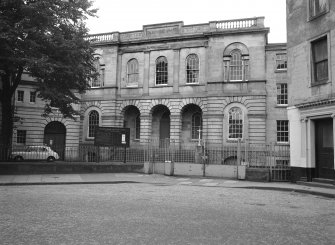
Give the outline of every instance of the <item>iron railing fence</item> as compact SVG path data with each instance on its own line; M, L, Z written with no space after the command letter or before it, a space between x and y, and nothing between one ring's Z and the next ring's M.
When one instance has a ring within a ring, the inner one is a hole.
M58 154L60 160L67 161L86 161L90 162L105 161L123 161L125 158L127 162L143 162L151 160L157 162L162 161L185 162L194 163L197 152L195 143L193 148L189 147L185 149L173 140L152 140L145 142L143 141L136 145L129 148L118 147L96 146L89 144L81 144L77 146L69 147L61 147L53 146L49 147L45 145L32 145L26 146L24 145L9 147L0 146L0 160L8 160L17 156L21 156L24 161L35 157L42 160L45 155L51 156L49 150ZM204 147L201 153L205 158L207 164L232 165L240 164L252 167L288 166L289 166L289 145L267 144L249 144L248 142L226 144L219 147ZM47 149L40 147L45 146Z
M215 147L204 141L201 142L200 153L199 147L197 142L184 148L182 144L170 139L161 140L157 139L138 141L129 148L119 147L95 146L91 144L81 144L77 146L69 147L59 147L55 146L49 147L43 145L27 146L22 145L10 147L0 146L0 161L13 160L21 161L28 160L47 160L51 161L56 160L68 162L90 162L93 164L97 162L121 162L134 163L157 162L196 163L200 154L201 163L223 165L244 165L255 168L264 168L269 169L273 180L289 180L290 176L290 166L289 162L290 146L277 144L252 144L247 141L225 144L219 147ZM58 155L59 159L54 155L55 151Z
M155 139L138 141L129 148L119 147L95 146L91 144L81 144L77 146L69 147L59 147L55 146L49 147L44 145L26 146L23 145L10 147L0 146L0 161L17 160L15 161L36 160L52 161L55 160L67 162L87 162L92 164L106 162L122 162L133 163L156 162L196 163L224 165L243 165L254 168L264 168L270 170L271 179L275 181L286 181L290 179L290 146L277 144L252 144L247 141L225 144L218 147L211 145L204 141L201 142L200 150L197 142L184 148L182 144L170 139L163 140ZM57 153L58 157L54 154Z
M290 179L291 168L290 167L290 146L282 144L251 144L247 141L243 142L238 142L230 144L223 145L220 147L209 147L204 150L206 158L207 164L236 165L245 165L251 168L259 168L268 169L272 181L289 181Z

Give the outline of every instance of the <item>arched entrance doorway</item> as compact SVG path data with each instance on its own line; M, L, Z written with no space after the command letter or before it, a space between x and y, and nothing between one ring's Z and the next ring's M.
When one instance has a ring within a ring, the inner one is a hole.
M192 104L188 104L183 107L181 111L181 125L180 138L182 143L182 147L185 149L194 149L194 143L199 141L199 136L202 140L203 130L202 110L198 105Z
M124 111L124 121L123 126L126 128L130 128L130 141L133 142L137 140L140 140L140 127L141 129L140 120L140 113L139 109L135 106L131 106L133 105L126 107Z
M152 111L152 134L151 134L153 139L158 139L160 143L159 144L161 147L166 145L167 142L169 142L170 136L170 112L168 108L166 106L162 105L157 105L159 106L154 107Z
M66 130L65 125L61 123L56 121L54 121L47 124L44 130L44 143L48 145L55 151L59 154L60 159L64 159L65 147L66 134Z

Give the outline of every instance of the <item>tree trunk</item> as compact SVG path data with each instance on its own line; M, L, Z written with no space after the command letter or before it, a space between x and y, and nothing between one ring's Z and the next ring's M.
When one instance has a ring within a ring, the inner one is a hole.
M3 99L2 97L1 104L2 119L1 122L1 137L0 144L4 146L10 146L12 141L13 125L13 112L14 106L12 103L12 96L9 95L5 95Z
M12 145L13 127L14 105L13 100L13 96L19 83L21 80L21 76L23 71L23 67L19 67L17 73L11 73L5 70L5 72L1 75L2 89L0 95L1 111L1 115L0 148L0 160L8 160L11 152Z

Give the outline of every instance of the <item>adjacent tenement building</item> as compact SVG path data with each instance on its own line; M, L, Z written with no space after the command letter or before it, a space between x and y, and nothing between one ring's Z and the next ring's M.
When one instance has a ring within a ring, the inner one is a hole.
M334 64L335 56L335 5L334 1L328 0L309 0L303 1L287 0L287 39L289 94L289 101L288 116L290 123L291 164L294 181L306 176L309 181L316 177L330 179L335 177L334 166L334 132L335 102L334 87L335 83L332 77L335 73L335 68Z
M116 127L130 127L130 148L152 140L172 140L181 148L193 148L199 137L205 140L208 146L219 146L239 140L257 144L275 143L282 144L289 144L288 123L286 113L289 92L287 78L286 44L268 44L267 37L270 28L265 28L263 16L245 19L209 22L204 24L186 25L181 22L145 25L142 30L121 33L115 32L88 36L96 54L96 66L100 73L99 79L90 82L91 89L81 96L80 110L82 115L75 121L63 118L56 110L48 117L42 117L43 102L36 98L33 82L26 78L17 91L15 100L16 112L20 119L17 123L13 139L14 144L39 144L44 143L66 147L75 146L79 144L93 144L95 126Z

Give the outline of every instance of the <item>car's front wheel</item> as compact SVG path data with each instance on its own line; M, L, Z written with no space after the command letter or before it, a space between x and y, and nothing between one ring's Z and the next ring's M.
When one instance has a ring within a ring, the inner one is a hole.
M14 160L17 161L23 161L23 157L21 156L15 156Z
M50 155L47 159L48 162L52 162L55 161L55 157L51 156Z

